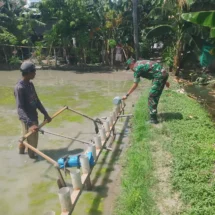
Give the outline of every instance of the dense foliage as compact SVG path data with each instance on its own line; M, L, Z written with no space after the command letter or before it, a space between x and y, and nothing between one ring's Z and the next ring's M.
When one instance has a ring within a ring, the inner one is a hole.
M64 61L71 64L84 63L93 63L113 64L113 57L114 47L110 45L112 43L121 44L125 51L126 57L133 56L147 58L157 56L154 51L159 51L152 48L154 43L163 42L163 47L158 54L162 56L163 61L170 69L174 69L177 74L192 54L197 61L203 42L211 42L210 38L210 28L194 24L183 19L182 14L215 8L215 3L211 0L206 0L207 2L199 0L131 0L127 1L123 0L115 0L111 1L107 0L44 0L32 8L23 7L24 3L13 0L4 0L0 8L0 42L1 46L0 53L2 62L16 62L17 58L21 60L25 57L29 57L34 52L40 63L44 60L48 60L52 58L62 57Z

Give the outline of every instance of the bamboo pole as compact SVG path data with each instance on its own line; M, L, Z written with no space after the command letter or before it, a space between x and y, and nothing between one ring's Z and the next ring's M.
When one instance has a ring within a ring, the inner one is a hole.
M60 171L60 169L58 163L54 160L48 156L43 153L39 150L29 144L25 141L21 142L27 147L33 151L37 154L39 155L52 164L53 164L57 171L58 175L60 181L62 186L65 187L66 185L66 184Z
M35 153L39 155L49 162L50 163L54 165L54 166L58 166L58 163L54 160L48 156L43 153L39 150L29 144L25 141L23 141L23 144L28 148L35 152Z
M64 107L55 113L51 118L53 119L65 110L69 108L66 106ZM35 132L30 131L22 137L20 141L21 142L25 140L27 138L33 133ZM42 122L38 127L39 129L45 125L46 123L47 125L47 121L46 120Z
M96 149L101 149L102 145L101 141L101 137L97 135L97 136L94 137L94 141L95 143Z
M104 141L106 139L106 135L105 130L106 129L102 128L100 130L99 128L99 133L102 141Z
M110 124L108 120L104 122L104 127L106 132L110 132Z
M72 208L70 193L70 188L68 187L63 187L65 188L61 188L58 193L59 198L61 206L61 211L64 213L68 213Z
M23 141L26 139L31 135L34 133L31 131L30 131L19 140L20 144L22 144L33 151L37 154L39 155L52 164L53 164L57 171L61 186L61 187L65 187L66 185L66 184L60 171L58 163L51 158L40 151L26 142L27 141ZM53 119L54 118L68 108L66 105L65 107L64 107L58 111L51 117ZM48 122L46 121L45 121L38 126L40 128L46 124Z
M81 169L83 174L86 174L90 172L90 166L88 158L86 155L81 155L80 158Z
M76 170L72 170L70 173L71 179L72 180L73 190L79 190L81 189L83 185L82 186L80 171L79 169L74 169Z
M68 110L82 116L90 120L95 121L94 119L86 115L75 110L68 107Z

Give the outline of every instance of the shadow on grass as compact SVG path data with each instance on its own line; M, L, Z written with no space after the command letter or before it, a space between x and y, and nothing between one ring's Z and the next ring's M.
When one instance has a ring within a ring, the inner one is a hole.
M161 122L166 121L178 120L182 120L183 119L183 115L181 113L177 112L176 113L172 112L165 112L167 113L162 113L158 114L158 118L159 117Z

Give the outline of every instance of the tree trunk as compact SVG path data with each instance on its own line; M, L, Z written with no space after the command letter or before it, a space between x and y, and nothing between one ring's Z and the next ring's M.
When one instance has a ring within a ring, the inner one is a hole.
M87 61L86 51L84 47L83 50L83 62L85 66L87 64L86 60Z
M134 35L134 39L135 51L135 55L137 61L139 58L139 45L138 30L138 23L137 14L138 0L133 0L133 21Z
M102 43L102 49L101 53L102 57L102 64L105 65L105 59L106 51L105 44Z
M114 56L113 57L114 52L114 48L111 48L111 66L113 66L113 62Z
M54 49L54 53L55 63L55 67L57 67L57 55L55 47Z
M8 60L7 55L3 46L3 52L5 56L5 60L6 64L8 64Z
M176 44L176 54L174 58L174 66L175 76L178 76L179 74L181 64L181 60L182 56L181 55L183 52L183 44L181 40L178 40Z
M105 40L105 57L106 65L109 65L110 64L109 61L108 46L108 42L109 41Z

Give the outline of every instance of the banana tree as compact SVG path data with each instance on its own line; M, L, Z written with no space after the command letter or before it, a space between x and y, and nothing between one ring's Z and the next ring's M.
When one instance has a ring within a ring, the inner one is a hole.
M117 43L116 41L122 40L121 39L121 35L122 31L121 27L122 27L123 18L121 10L115 10L111 9L111 7L106 4L102 4L102 2L98 3L100 4L99 10L96 11L97 17L98 27L94 29L93 35L95 42L99 43L98 42L98 40L101 44L102 52L102 58L103 64L109 64L109 61L112 66L113 66L113 55L114 49ZM110 61L108 57L108 55L109 49L111 54L110 57Z
M187 21L192 23L200 25L205 27L209 27L210 29L210 38L214 39L215 42L215 21L214 23L215 17L215 11L201 11L199 12L186 13L182 14L182 18ZM202 53L200 57L200 65L207 68L211 66L215 59L215 48L212 48L215 46L209 45L205 45L202 49Z
M17 21L20 11L21 13L21 4L14 4L14 2L9 0L4 0L3 2L2 0L2 5L0 8L0 41L4 43L14 44L17 43L17 37L19 34L17 31L17 25L19 25L18 20Z
M171 42L172 40L174 45L175 44L173 48L175 53L174 56L174 61L173 66L176 77L179 73L179 69L181 68L182 58L183 60L183 54L186 44L192 44L192 43L196 45L193 36L200 33L200 29L199 28L187 23L183 20L181 16L183 12L184 8L185 0L183 1L177 0L179 1L163 1L161 7L154 8L149 14L149 18L151 18L151 23L152 27L149 28L146 37L148 39L161 37L161 35L166 35L167 38L171 38Z
M20 35L22 35L22 31L21 33L18 28L19 24L18 17L22 10L22 6L21 2L19 2L15 3L14 1L10 0L3 0L2 2L1 0L0 13L0 43L14 45L18 43L19 41ZM11 56L11 53L7 47L5 49L4 45L0 51L0 52L3 51L4 58L4 62L8 63ZM0 54L1 56L1 52Z

